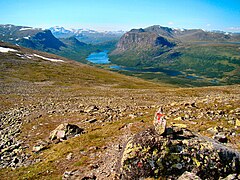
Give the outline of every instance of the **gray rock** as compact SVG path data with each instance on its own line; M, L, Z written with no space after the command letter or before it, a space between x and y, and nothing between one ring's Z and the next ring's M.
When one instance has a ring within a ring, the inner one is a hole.
M61 124L54 130L50 132L49 140L50 138L50 140L59 139L63 140L73 137L82 133L83 133L84 129L80 128L76 125L71 124L67 123L62 123L64 124Z
M212 139L198 135L184 128L180 127L174 128L170 131L169 127L166 132L170 132L171 137L167 133L160 135L154 128L148 129L135 135L128 141L123 149L118 171L122 175L123 179L135 179L151 177L157 178L176 179L180 177L185 171L193 172L203 179L217 179L225 176L229 174L240 172L240 153Z

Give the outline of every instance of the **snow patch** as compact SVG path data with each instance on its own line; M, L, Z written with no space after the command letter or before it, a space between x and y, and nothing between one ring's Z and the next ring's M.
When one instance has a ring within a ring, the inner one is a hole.
M32 30L34 28L30 27L24 27L19 30L19 31Z
M24 56L18 53L16 53L17 56L22 57Z
M13 52L19 52L17 50L9 48L1 47L0 48L0 52L5 53L10 52L8 51Z
M17 53L16 54L16 55L23 59L25 59L25 56L21 54Z
M35 54L33 54L34 56L42 59L54 62L64 62L64 61L60 59L56 59L48 58Z
M25 36L27 37L23 37L24 39L28 39L32 36Z
M29 59L32 59L33 55L29 54L24 55Z

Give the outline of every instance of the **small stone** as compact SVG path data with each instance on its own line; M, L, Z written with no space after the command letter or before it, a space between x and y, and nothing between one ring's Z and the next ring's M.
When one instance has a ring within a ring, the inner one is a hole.
M189 119L190 117L187 113L184 117L185 119Z
M236 119L236 126L239 127L240 127L240 120L238 119Z
M97 106L93 105L86 107L84 111L87 113L94 112L94 111L98 111L99 109Z
M73 157L73 153L69 153L66 158L67 160L71 160Z
M94 118L94 119L87 120L87 122L92 123L98 122L96 121L98 120Z
M137 116L133 114L129 114L129 117L132 118L132 119L137 117Z
M35 147L34 145L32 151L35 152L39 152L45 148L43 145L36 145Z

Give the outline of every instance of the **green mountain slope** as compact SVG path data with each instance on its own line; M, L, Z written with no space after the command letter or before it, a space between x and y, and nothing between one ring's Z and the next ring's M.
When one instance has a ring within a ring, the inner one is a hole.
M65 38L63 39L59 39L54 36L53 35L50 30L45 30L22 26L6 25L0 25L0 40L25 47L58 55L78 61L86 63L86 58L91 52L100 50L111 49L115 45L117 41L112 41L101 44L96 45L92 45L81 42L74 37Z
M182 31L160 26L153 26L145 29L132 30L123 35L117 45L117 48L111 53L110 57L112 62L119 65L138 68L138 69L159 68L163 68L167 70L179 71L179 75L175 77L176 81L180 80L179 83L185 84L189 82L189 84L196 82L195 84L201 85L222 84L231 84L240 83L239 69L240 55L240 46L239 41L240 39L238 34L231 34L208 32L201 30L186 30ZM134 74L143 77L162 79L161 76L157 75L156 73L148 74Z

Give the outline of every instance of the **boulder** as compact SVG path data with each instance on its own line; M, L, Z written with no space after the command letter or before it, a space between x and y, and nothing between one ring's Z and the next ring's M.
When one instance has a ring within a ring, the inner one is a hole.
M61 124L54 130L50 132L50 134L49 139L52 140L58 139L65 140L69 138L73 137L82 133L83 133L84 129L80 128L76 125L67 123L62 123L64 124Z
M188 177L195 175L202 179L217 179L228 176L229 174L240 173L240 153L210 138L198 135L183 127L168 127L163 135L159 135L155 128L150 128L133 136L125 145L119 163L118 170L121 175L122 179L131 179L152 178L175 179L180 178L185 172L184 176L190 176ZM187 171L195 174L186 173Z

